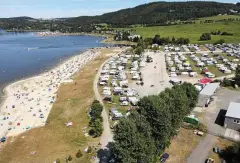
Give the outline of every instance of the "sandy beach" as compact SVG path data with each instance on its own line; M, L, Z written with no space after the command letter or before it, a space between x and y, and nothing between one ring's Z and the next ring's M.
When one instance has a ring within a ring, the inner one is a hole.
M55 68L38 76L33 77L26 79L18 81L9 85L4 88L5 96L5 100L1 103L0 110L0 138L3 136L15 136L28 130L32 128L43 126L45 125L47 119L53 104L57 97L57 92L60 84L65 83L72 82L71 78L73 74L79 71L82 66L99 55L99 52L96 50L90 50L84 53L73 57L68 60Z

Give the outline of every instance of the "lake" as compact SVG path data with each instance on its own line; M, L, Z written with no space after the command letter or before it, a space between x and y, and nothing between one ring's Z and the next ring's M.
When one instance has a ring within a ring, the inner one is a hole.
M39 74L44 71L54 67L56 65L70 57L85 51L89 48L104 46L106 46L100 42L104 39L103 37L87 36L54 36L44 37L38 36L33 33L22 33L4 32L0 32L0 89L2 89L7 83L24 78L35 75Z

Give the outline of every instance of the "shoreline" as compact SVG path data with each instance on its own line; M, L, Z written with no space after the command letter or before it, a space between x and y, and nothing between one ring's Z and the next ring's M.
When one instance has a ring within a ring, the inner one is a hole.
M41 71L37 73L32 75L28 75L25 77L18 79L16 79L10 82L8 82L2 85L2 87L0 87L0 90L2 94L0 98L0 112L1 114L1 109L5 99L7 98L7 97L6 93L7 94L5 89L7 89L5 88L20 81L26 80L30 78L32 78L43 75L45 73L48 71L52 70L53 69L57 68L66 62L74 57L77 57L75 56L80 55L86 52L92 48L89 48L89 49L82 51L80 51L69 57L62 60L47 68L42 69Z
M7 84L3 89L4 97L1 102L0 107L0 138L3 136L15 136L24 132L29 129L37 127L44 126L47 120L48 115L51 111L52 105L57 97L56 91L57 92L61 84L65 83L72 82L71 77L81 69L81 67L99 55L98 48L90 48L86 51L83 51L65 60L46 71L46 70L39 74L29 77L18 80L12 82ZM45 116L42 118L38 118L37 115L43 115ZM32 114L36 116L30 115L29 112L35 112ZM26 127L25 128L21 128L23 123ZM45 90L40 90L42 86ZM69 71L65 71L66 68ZM48 97L45 96L47 93Z

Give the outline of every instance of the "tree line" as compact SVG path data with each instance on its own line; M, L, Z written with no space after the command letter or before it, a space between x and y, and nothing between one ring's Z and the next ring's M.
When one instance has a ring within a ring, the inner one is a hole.
M101 136L101 135L103 131L103 119L101 115L102 113L103 107L100 103L99 101L95 100L94 100L91 106L90 115L91 119L90 120L89 125L91 128L89 132L90 135L94 137L98 137Z
M144 97L139 101L137 109L131 112L131 113L128 117L121 119L116 127L114 137L114 141L112 149L112 157L116 162L123 163L148 163L157 162L157 156L163 152L165 148L169 146L172 137L176 135L183 121L184 117L188 115L192 111L196 104L198 100L198 93L193 85L189 83L184 83L181 85L176 85L171 89L168 88L164 91L157 95L153 95Z

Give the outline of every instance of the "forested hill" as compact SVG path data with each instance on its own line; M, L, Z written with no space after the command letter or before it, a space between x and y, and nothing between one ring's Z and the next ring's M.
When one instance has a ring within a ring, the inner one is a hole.
M136 7L132 8L125 9L114 12L108 13L98 16L83 16L71 18L52 19L50 20L35 19L28 17L4 18L0 18L0 28L7 30L48 30L66 32L90 32L95 29L95 25L101 23L106 23L112 27L126 27L130 25L140 24L149 25L153 26L166 23L167 21L184 20L188 20L194 18L206 17L221 14L239 14L240 10L240 3L234 4L226 3L195 1L189 2L156 2L140 5Z
M66 21L84 24L85 23L104 23L120 25L143 24L150 24L163 23L167 21L180 20L187 20L192 18L196 18L212 16L220 14L231 14L233 13L229 10L240 11L240 3L236 4L212 2L194 1L189 2L156 2L145 4L132 8L125 9L110 13L107 13L100 16L86 17L80 17L69 19Z

